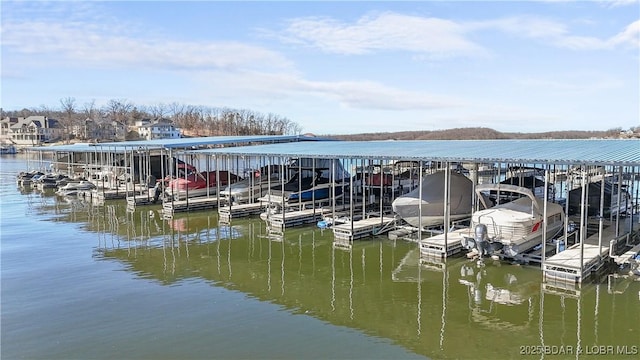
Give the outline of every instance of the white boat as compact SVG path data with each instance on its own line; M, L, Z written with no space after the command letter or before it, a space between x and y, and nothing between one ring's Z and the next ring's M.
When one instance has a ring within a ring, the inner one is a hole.
M424 176L422 180L422 186L415 189L410 192L395 199L392 203L393 211L401 218L409 224L415 227L424 227L443 224L444 220L445 188L445 171L440 171ZM462 174L455 172L450 172L450 220L457 220L470 217L472 212L473 188L473 184L471 180Z
M31 187L37 188L41 190L48 189L57 189L60 183L68 181L69 177L65 174L49 173L45 173L47 174L33 176L31 179Z
M543 240L543 220L544 200L534 196L531 190L513 185L495 184L483 184L476 187L477 197L485 209L474 212L472 216L471 227L473 231L473 237L464 236L461 241L463 247L476 253L481 257L495 255L513 258L526 252L541 244ZM546 239L550 240L563 230L565 214L561 205L547 201L546 208ZM516 200L492 206L487 202L486 192L498 192L505 191L524 195Z
M59 187L55 194L62 196L70 196L77 195L78 192L81 191L91 190L97 188L94 184L89 181L82 180L80 181L75 181L69 182L63 186Z
M229 185L220 191L220 195L223 200L236 204L250 203L267 194L270 188L281 183L282 177L279 166L266 167L259 169L246 171L246 175L243 180L234 183Z

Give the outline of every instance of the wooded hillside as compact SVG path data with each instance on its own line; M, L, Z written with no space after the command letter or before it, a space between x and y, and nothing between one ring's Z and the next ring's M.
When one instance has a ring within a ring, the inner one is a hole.
M612 129L605 131L559 131L536 133L519 133L501 132L488 128L479 127L477 128L457 128L444 130L428 131L415 131L372 133L353 134L345 135L325 135L329 137L341 140L363 141L368 140L448 140L465 139L469 140L496 139L577 139L600 138L617 138L621 137L622 129ZM636 128L635 135L640 129Z

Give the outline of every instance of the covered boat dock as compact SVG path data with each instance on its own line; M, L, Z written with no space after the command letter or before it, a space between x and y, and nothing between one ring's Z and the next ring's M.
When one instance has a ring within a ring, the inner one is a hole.
M301 135L252 135L250 136L220 136L189 138L163 139L97 143L78 143L66 145L46 146L27 148L27 154L36 154L30 157L29 170L38 170L44 172L54 170L72 177L89 179L96 184L98 188L84 194L100 202L106 200L127 198L129 205L134 206L154 202L154 193L148 189L153 188L156 180L164 178L168 175L177 173L178 167L195 165L179 158L175 155L186 150L240 146L247 146L255 144L269 144L304 141L324 141L332 139ZM177 204L176 209L192 209L186 204ZM224 163L219 169L224 170ZM209 209L211 206L200 207Z
M343 246L345 233L358 234L347 238L347 243L364 236L359 230L359 221L380 221L366 235L378 234L388 224L381 219L390 219L389 204L380 200L373 208L365 194L358 192L359 170L375 165L383 166L398 161L415 161L420 164L420 173L434 166L450 171L464 167L477 185L481 164L496 164L490 173L494 179L503 179L509 168L540 168L544 183L552 185L565 178L563 185L555 185L553 194L544 194L546 198L562 203L568 212L568 191L592 181L604 181L604 177L598 180L586 178L592 170L601 168L615 179L618 187L624 186L632 196L633 205L624 211L612 212L605 216L603 211L595 216L587 216L586 203L581 204L582 213L565 218L564 233L557 239L545 239L525 261L541 264L546 279L558 280L558 272L575 272L575 263L564 258L575 259L578 253L578 277L565 276L563 281L580 282L595 269L600 269L621 251L628 252L639 240L638 210L640 169L640 140L591 139L586 140L444 140L422 141L355 141L288 143L236 147L232 148L185 151L185 156L204 156L225 163L250 158L262 163L281 163L291 158L331 159L342 164L352 172L347 195L324 206L332 207L351 204L344 223L334 228L334 234ZM422 257L431 261L436 257L445 258L463 251L459 245L462 231L453 228L454 222L448 217L448 203L445 207L443 229L452 229L433 237L420 230L413 235L423 251ZM582 179L571 184L566 180L574 169L581 169ZM595 235L589 229L595 221L597 229ZM474 209L478 209L478 200L473 199ZM337 211L328 215L337 217ZM572 229L574 220L577 225Z
M367 192L364 181L372 168L384 169L399 161L414 162L419 174L416 185L421 186L423 175L431 171L465 171L476 187L486 175L485 181L497 183L513 169L535 168L540 170L546 190L553 184L554 193L543 193L544 198L561 203L569 214L569 190L584 188L577 214L565 217L564 233L557 239L545 238L535 252L528 255L527 262L541 264L545 279L571 283L579 283L614 259L633 256L628 254L640 241L637 203L640 198L640 140L449 140L409 141L316 141L329 139L301 136L233 136L229 137L193 138L96 144L82 144L35 148L41 165L45 151L58 155L50 163L71 173L77 170L84 172L107 166L123 175L125 187L112 189L105 186L96 191L105 194L111 191L128 196L134 206L152 199L147 180L153 174L151 156L160 156L160 176L172 173L179 164L188 164L201 169L241 173L258 168L270 172L275 168L283 168L292 159L330 160L330 168L343 167L350 175L347 181L332 185L329 197L288 203L282 198L268 196L245 205L237 205L230 201L222 206L219 193L198 200L164 201L164 207L171 213L179 209L189 210L190 201L201 209L217 207L225 212L227 221L236 216L256 214L261 209L278 206L281 212L277 217L281 228L316 221L319 217L342 218L342 224L333 226L334 236L341 245L350 245L354 240L380 234L397 220L391 210L390 200L403 194L396 187L387 192L382 181L368 188L379 187L375 193ZM433 237L433 230L420 226L414 231L408 231L421 248L421 258L430 261L460 254L463 250L460 243L465 234L450 217L450 187L445 186L442 233ZM623 185L631 195L633 205L627 209L606 212L601 205L594 217L587 208L588 188L584 185L592 181L605 181L605 177L589 178L601 170L615 180L619 192ZM285 175L267 185L284 187ZM304 213L308 221L295 221L295 215ZM473 208L478 211L479 202L474 193ZM487 169L480 169L487 164L492 165ZM578 177L570 176L577 170ZM287 221L288 214L292 216L292 221Z

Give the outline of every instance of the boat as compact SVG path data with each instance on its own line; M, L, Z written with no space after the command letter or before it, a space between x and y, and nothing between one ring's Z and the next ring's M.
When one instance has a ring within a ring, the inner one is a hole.
M586 192L586 216L595 216L600 215L601 199L604 195L603 206L603 216L607 217L613 214L626 214L630 212L633 207L633 202L630 194L625 185L618 186L618 184L610 181L604 180L604 187L602 181L592 182L584 186L579 187L569 191L568 215L575 215L580 214L582 201L581 202L583 187Z
M31 186L37 188L41 190L46 189L57 189L60 184L64 182L68 181L69 177L63 174L49 173L45 173L47 174L33 176L31 180Z
M477 197L481 204L483 209L473 213L470 228L473 232L473 236L463 236L461 242L463 247L479 257L492 256L515 258L541 244L544 236L543 228L545 200L534 196L531 190L513 185L497 184L482 184L476 186ZM546 239L551 240L563 230L565 214L561 205L546 200ZM498 192L506 191L512 193L518 193L523 196L512 201L491 206L486 192Z
M331 197L338 198L342 196L350 181L350 176L339 161L328 159L299 158L292 161L288 167L293 174L286 183L273 186L268 190L268 194L261 199L268 201L273 201L277 202L282 200L286 203L294 203L323 200L328 199Z
M380 196L381 190L383 194L405 194L418 186L421 165L419 161L396 161L382 168L378 165L373 166L368 168L364 175L364 181L363 188L369 193ZM422 166L423 171L427 169L427 165L423 163Z
M86 180L79 181L72 181L68 182L64 185L59 187L55 194L62 196L72 196L77 195L79 191L83 191L95 189L96 185Z
M445 184L446 171L438 171L434 173L424 176L422 180L422 186L415 189L410 192L395 199L392 203L392 208L395 213L406 222L415 227L424 227L444 224ZM473 190L473 184L471 180L462 174L455 172L450 172L450 220L457 220L470 217L472 212Z
M216 171L200 172L197 171L189 173L183 177L179 177L168 180L165 190L166 195L176 200L191 198L216 195L218 189L228 185L234 183L240 179L237 175L225 170L220 170Z
M15 146L11 144L3 144L1 145L0 146L0 155L9 154L16 154L17 152L17 150Z
M277 165L272 166L268 166L258 169L250 169L246 171L244 179L229 185L219 193L223 200L236 204L250 203L266 195L271 187L282 182L282 176L281 167Z
M604 167L600 166L572 166L567 172L567 177L566 181L570 189L580 188L583 178L586 183L593 182L598 182L605 178L609 176L606 171Z
M18 186L22 186L22 187L26 186L30 187L33 181L39 177L44 175L44 173L40 171L36 170L31 170L33 171L23 172L25 171L21 172L17 175L17 182Z
M318 221L316 224L317 227L321 229L326 229L331 227L335 225L338 225L346 223L352 220L349 216L323 216L322 220Z
M513 185L531 190L536 197L540 198L544 198L545 194L545 183L544 178L545 170L534 167L515 166L508 169L506 178L500 182L500 184L509 185ZM555 197L555 188L552 182L547 181L546 185L547 197L548 200L553 200ZM513 200L521 196L520 194L513 194L505 191L501 191L501 202L508 200ZM490 195L495 201L496 193L492 191Z

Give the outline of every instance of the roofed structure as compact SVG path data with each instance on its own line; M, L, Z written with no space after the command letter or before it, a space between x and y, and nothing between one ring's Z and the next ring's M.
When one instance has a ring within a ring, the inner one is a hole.
M348 141L288 143L187 151L189 153L214 155L218 154L256 156L279 156L354 159L358 158L400 160L424 160L456 162L473 162L482 163L493 162L535 164L578 164L595 165L640 166L640 140L588 139L590 140L453 140L377 141Z

